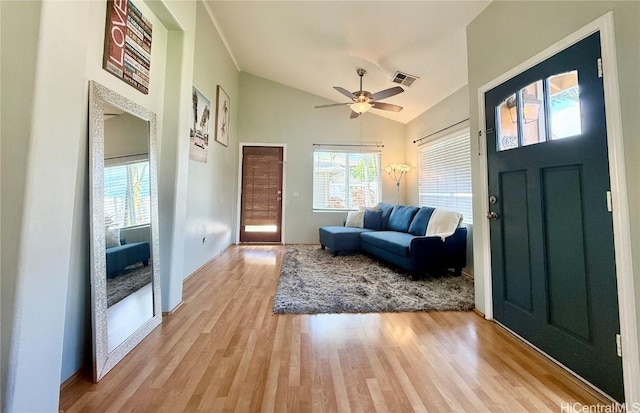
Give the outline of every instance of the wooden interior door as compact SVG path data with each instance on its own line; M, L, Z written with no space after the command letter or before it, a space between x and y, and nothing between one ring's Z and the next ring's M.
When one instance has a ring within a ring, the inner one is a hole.
M242 182L240 232L240 242L247 243L282 243L282 201L283 195L282 191L283 169L283 147L272 147L246 146L243 149L242 166Z

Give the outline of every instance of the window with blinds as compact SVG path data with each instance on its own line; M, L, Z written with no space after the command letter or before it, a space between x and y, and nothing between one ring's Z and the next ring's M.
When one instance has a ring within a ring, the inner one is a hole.
M464 223L472 224L472 194L470 148L470 137L469 128L463 131L455 133L426 144L418 153L419 195L419 202L421 206L441 207L461 213L464 217Z
M105 192L104 202L105 214L105 224L111 228L123 228L141 225L150 224L150 203L149 176L149 162L145 161L106 167L104 172Z
M333 210L354 210L363 207L376 205L381 200L381 152L355 152L333 151L314 151L313 168L313 207L314 211Z

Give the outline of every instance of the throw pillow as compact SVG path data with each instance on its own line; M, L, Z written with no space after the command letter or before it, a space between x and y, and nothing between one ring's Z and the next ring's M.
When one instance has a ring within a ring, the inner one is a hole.
M350 211L347 216L346 222L345 225L347 227L354 227L363 228L364 224L364 219L365 211Z
M425 235L427 226L430 219L435 209L431 207L422 207L417 213L414 217L412 221L408 231L409 233L417 236L421 236Z
M106 248L109 248L116 247L121 245L120 240L120 229L105 228L105 234Z
M382 230L382 216L383 212L380 210L366 209L364 212L364 228L375 230Z

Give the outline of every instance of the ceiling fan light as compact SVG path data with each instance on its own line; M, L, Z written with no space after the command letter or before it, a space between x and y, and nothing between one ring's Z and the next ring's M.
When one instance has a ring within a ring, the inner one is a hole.
M367 112L372 106L373 105L367 102L356 102L352 104L351 103L350 108L355 112L361 114Z

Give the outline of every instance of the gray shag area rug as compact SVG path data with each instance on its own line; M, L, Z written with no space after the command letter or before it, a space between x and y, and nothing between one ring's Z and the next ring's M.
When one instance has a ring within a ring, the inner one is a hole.
M107 279L107 307L109 307L123 299L151 282L152 282L151 266L143 266L141 262L125 268L123 272L115 277Z
M386 312L438 311L470 310L474 308L474 287L472 279L462 276L445 275L438 277L428 277L414 282L408 272L389 266L367 255L355 254L334 256L328 251L321 249L319 245L295 245L286 247L278 286L273 305L273 313L279 314L356 313Z

